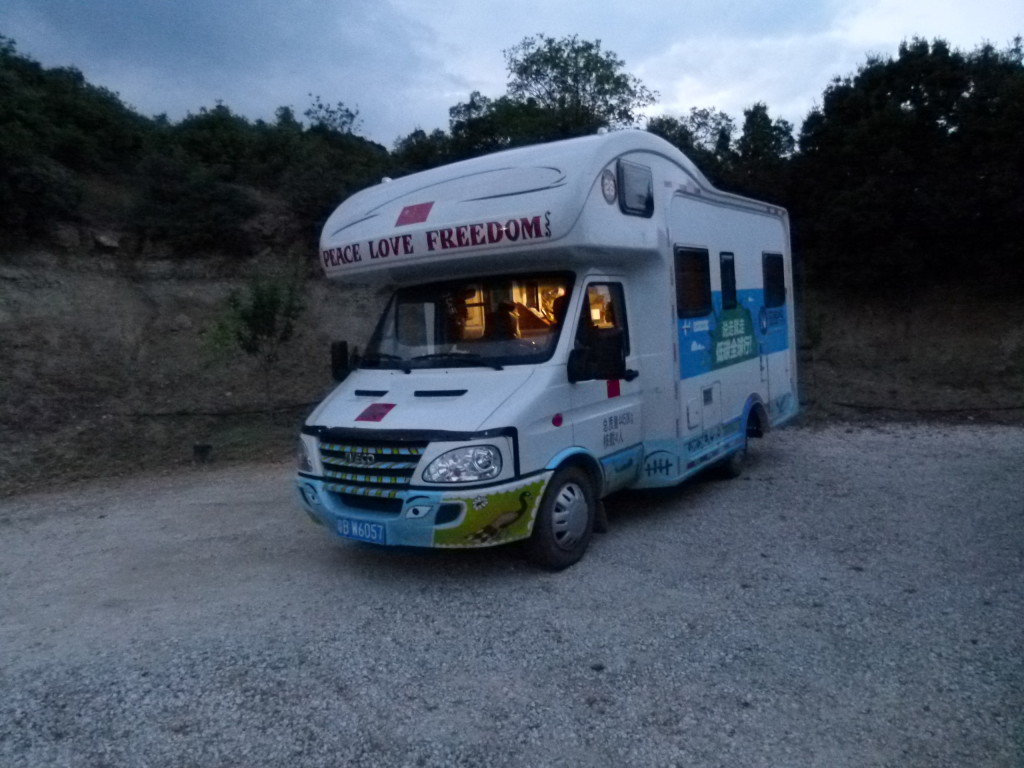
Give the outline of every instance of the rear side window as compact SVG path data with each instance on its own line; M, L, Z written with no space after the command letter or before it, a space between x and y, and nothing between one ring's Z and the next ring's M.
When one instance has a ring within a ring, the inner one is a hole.
M648 218L652 216L654 208L653 183L653 176L651 168L636 163L620 160L618 164L618 180L620 207L623 213Z
M709 256L708 250L677 247L675 253L677 308L679 318L703 317L712 313L712 305Z
M763 253L763 269L765 304L767 308L782 306L786 303L787 297L783 256L781 254Z
M737 297L735 263L734 253L722 252L720 257L722 309L727 310L735 309L737 305Z

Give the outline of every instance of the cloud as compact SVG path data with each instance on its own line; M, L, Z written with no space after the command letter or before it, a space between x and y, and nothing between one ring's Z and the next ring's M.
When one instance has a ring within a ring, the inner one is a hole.
M870 55L895 56L900 42L916 36L928 39L940 37L968 51L989 39L1000 47L1024 27L1024 5L1010 7L1004 0L978 0L969 5L953 0L932 0L925 12L920 4L901 0L856 0L849 2L816 5L811 15L798 20L792 10L804 4L772 5L783 12L773 22L756 11L743 23L734 15L731 22L720 25L720 32L689 37L655 51L640 62L636 72L646 84L660 90L660 103L651 114L686 115L691 107L715 107L741 121L743 110L759 100L767 105L772 116L787 119L798 129L833 78L854 74ZM1007 40L991 40L996 31Z
M26 51L22 36L32 42L28 52L49 65L77 65L92 82L109 86L144 114L167 113L173 120L221 100L233 110L252 118L270 118L278 106L291 105L301 114L310 102L308 93L319 95L328 103L340 102L363 109L363 120L379 133L420 111L438 62L418 42L431 39L431 30L397 11L393 4L379 0L351 0L330 4L304 0L249 0L245 3L211 3L206 0L151 0L141 5L117 0L93 0L89 4L56 0L11 0L4 30Z
M918 37L927 39L942 38L957 46L969 50L984 42L990 42L1001 48L1011 41L1012 37L1024 32L1024 3L1007 0L929 0L928 4L893 0L860 0L844 7L836 19L835 28L838 34L851 45L878 46L893 51L900 41Z
M657 113L684 114L692 107L716 107L740 120L743 109L758 101L798 126L833 77L852 74L869 54L894 55L900 42L913 36L940 37L969 50L986 39L1001 47L1024 28L1024 4L1017 0L769 0L635 0L631 2L523 0L514 4L489 0L450 0L443 4L409 0L144 0L4 0L0 6L0 32L16 40L19 50L49 66L78 66L90 81L118 92L125 101L146 115L165 113L174 120L220 101L250 119L272 119L277 106L291 106L300 117L310 103L309 94L359 110L363 135L388 146L415 129L448 129L448 109L477 89L491 98L504 94L507 76L502 51L537 33L597 41L624 60L627 71L661 94Z
M758 102L765 103L774 117L783 117L798 127L833 76L847 73L862 56L828 33L802 37L746 39L726 38L708 38L674 46L661 54L644 61L639 71L645 82L659 83L657 73L666 71L681 73L662 82L659 87L661 97L657 114L683 116L693 107L714 107L740 120L745 109ZM722 51L731 51L730 55L722 55Z

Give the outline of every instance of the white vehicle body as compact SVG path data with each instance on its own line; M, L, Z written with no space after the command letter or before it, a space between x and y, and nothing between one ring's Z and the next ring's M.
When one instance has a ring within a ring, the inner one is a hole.
M791 256L787 213L782 208L718 191L681 152L645 131L624 131L511 150L418 173L356 193L333 213L322 232L320 258L329 279L391 283L400 286L361 362L309 417L303 431L298 487L305 510L337 535L385 544L424 546L486 546L533 537L541 561L559 568L578 559L600 512L599 499L619 489L674 485L712 464L735 463L745 455L747 439L794 418L798 408Z

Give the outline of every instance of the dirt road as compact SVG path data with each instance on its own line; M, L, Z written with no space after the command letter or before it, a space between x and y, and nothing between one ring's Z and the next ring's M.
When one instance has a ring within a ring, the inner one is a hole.
M755 444L746 475L735 481L701 480L666 493L622 495L609 501L610 527L577 566L558 574L536 571L510 550L467 552L398 551L329 542L293 504L289 465L248 465L101 483L0 501L0 766L25 766L1006 766L1024 766L1024 428L970 426L784 429Z

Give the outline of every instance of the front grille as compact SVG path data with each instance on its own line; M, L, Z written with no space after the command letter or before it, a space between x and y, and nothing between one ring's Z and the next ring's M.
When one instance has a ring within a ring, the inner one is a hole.
M343 442L321 442L320 453L326 481L326 490L340 494L389 499L397 499L408 484L426 447L427 442L417 443L376 441L369 440L347 440Z

